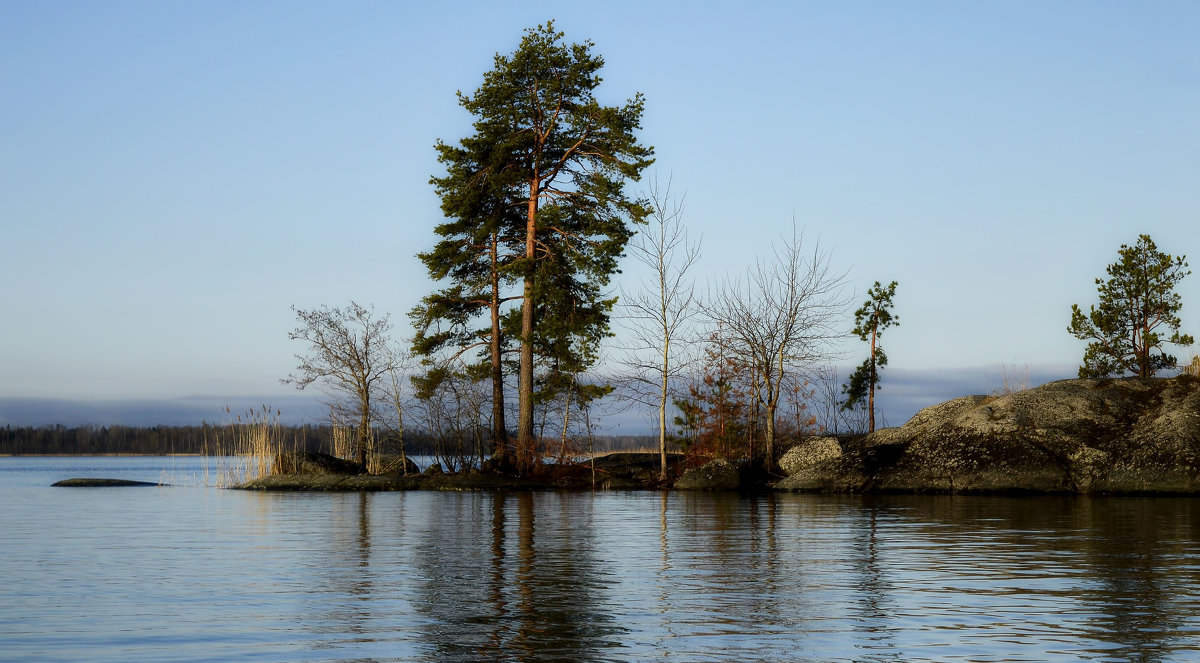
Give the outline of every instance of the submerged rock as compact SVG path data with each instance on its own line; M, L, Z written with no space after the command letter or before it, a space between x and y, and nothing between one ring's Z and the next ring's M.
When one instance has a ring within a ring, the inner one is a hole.
M53 483L51 487L119 487L142 486L166 486L169 484L118 479L104 478L70 478Z
M882 430L864 438L839 458L828 458L776 484L779 489L833 491L1107 493L1200 493L1200 379L1185 376L1167 379L1066 380L999 397L969 396L926 408L901 427Z

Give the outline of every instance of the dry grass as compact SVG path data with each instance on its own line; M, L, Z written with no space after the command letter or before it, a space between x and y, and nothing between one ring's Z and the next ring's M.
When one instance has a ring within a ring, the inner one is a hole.
M289 444L283 439L283 428L279 420L280 412L272 410L264 405L261 409L238 415L226 425L214 428L213 447L206 447L208 455L217 457L215 485L225 487L236 485L271 474L275 458L283 451L293 450L296 445L294 440ZM206 462L204 482L207 486L212 485L208 467ZM225 413L233 416L228 406Z
M339 424L336 418L331 417L331 444L330 455L338 458L347 459L352 459L355 455L355 441L354 428L352 427Z
M1200 378L1200 355L1194 355L1190 363L1182 368L1183 372Z
M339 458L357 462L358 456L358 446L357 430L354 426L346 425L343 418L339 417L335 411L330 411L331 436L330 455ZM367 446L367 474L380 474L391 468L385 467L380 456L375 431L372 429Z
M1006 364L1001 365L1002 382L1002 386L992 394L996 396L1003 396L1027 390L1031 387L1030 371L1030 367L1029 363L1025 363L1023 367L1019 367L1014 364L1011 367Z

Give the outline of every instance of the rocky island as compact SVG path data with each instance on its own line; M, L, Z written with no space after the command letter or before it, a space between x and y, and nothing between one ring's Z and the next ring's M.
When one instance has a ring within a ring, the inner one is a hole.
M836 492L1069 493L1082 494L1200 494L1200 378L1183 375L1165 379L1105 379L1065 380L1002 396L966 396L924 409L903 425L853 439L816 438L800 442L779 460L787 477L774 485L778 490Z
M518 477L485 468L457 473L443 472L437 464L421 469L410 461L379 474L361 474L356 463L313 452L286 452L275 459L275 472L235 487L252 490L368 491L395 490L661 489L868 493L1145 494L1200 495L1200 378L1186 374L1166 379L1068 379L1005 395L962 397L923 409L904 425L865 435L809 437L791 445L778 459L775 473L720 458L699 466L678 453L670 456L668 481L659 481L659 456L655 453L614 453L585 462L563 461L540 466L533 476ZM68 479L55 486L157 485L109 479Z
M436 468L384 476L354 475L352 468L323 465L312 457L279 474L249 482L243 488L273 490L469 490L550 488L673 488L697 490L762 490L832 492L1103 494L1200 494L1200 378L1185 375L1174 378L1065 380L1002 396L966 396L924 409L901 427L882 429L868 436L810 437L792 446L778 461L780 476L766 482L761 474L722 459L684 471L682 455L672 457L677 479L666 485L657 483L656 454L613 454L595 459L595 463L558 467L531 481L480 471L445 475Z

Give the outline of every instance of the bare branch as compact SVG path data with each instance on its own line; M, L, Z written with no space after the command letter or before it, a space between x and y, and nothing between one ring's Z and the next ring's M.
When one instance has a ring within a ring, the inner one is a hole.
M832 356L832 343L843 334L838 325L844 314L848 301L843 294L846 273L832 272L829 254L816 242L810 253L805 250L803 238L793 223L792 238L781 238L770 261L759 260L743 277L726 280L701 306L704 316L719 329L725 352L751 370L757 402L765 409L767 462L772 464L775 442L775 417L789 374L818 365Z
M364 307L352 301L345 309L325 307L308 310L292 308L302 325L288 334L290 339L303 341L308 345L306 354L298 354L298 371L281 382L295 384L300 390L317 383L330 395L355 403L354 411L358 417L358 461L365 471L372 433L373 412L372 397L385 378L400 366L403 356L392 347L389 335L391 326L387 315L376 318L372 307Z

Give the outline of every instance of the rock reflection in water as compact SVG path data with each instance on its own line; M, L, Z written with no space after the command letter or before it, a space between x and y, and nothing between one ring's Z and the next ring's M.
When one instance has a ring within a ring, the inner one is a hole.
M1167 661L1200 658L1200 594L1200 575L1194 561L1200 539L1193 500L1161 498L990 498L948 497L865 497L863 507L873 520L869 539L874 548L871 564L891 586L878 593L891 602L877 613L882 631L901 633L900 645L920 652L921 634L929 634L924 645L949 644L979 660L1002 660L995 652L1042 651L1033 659Z

